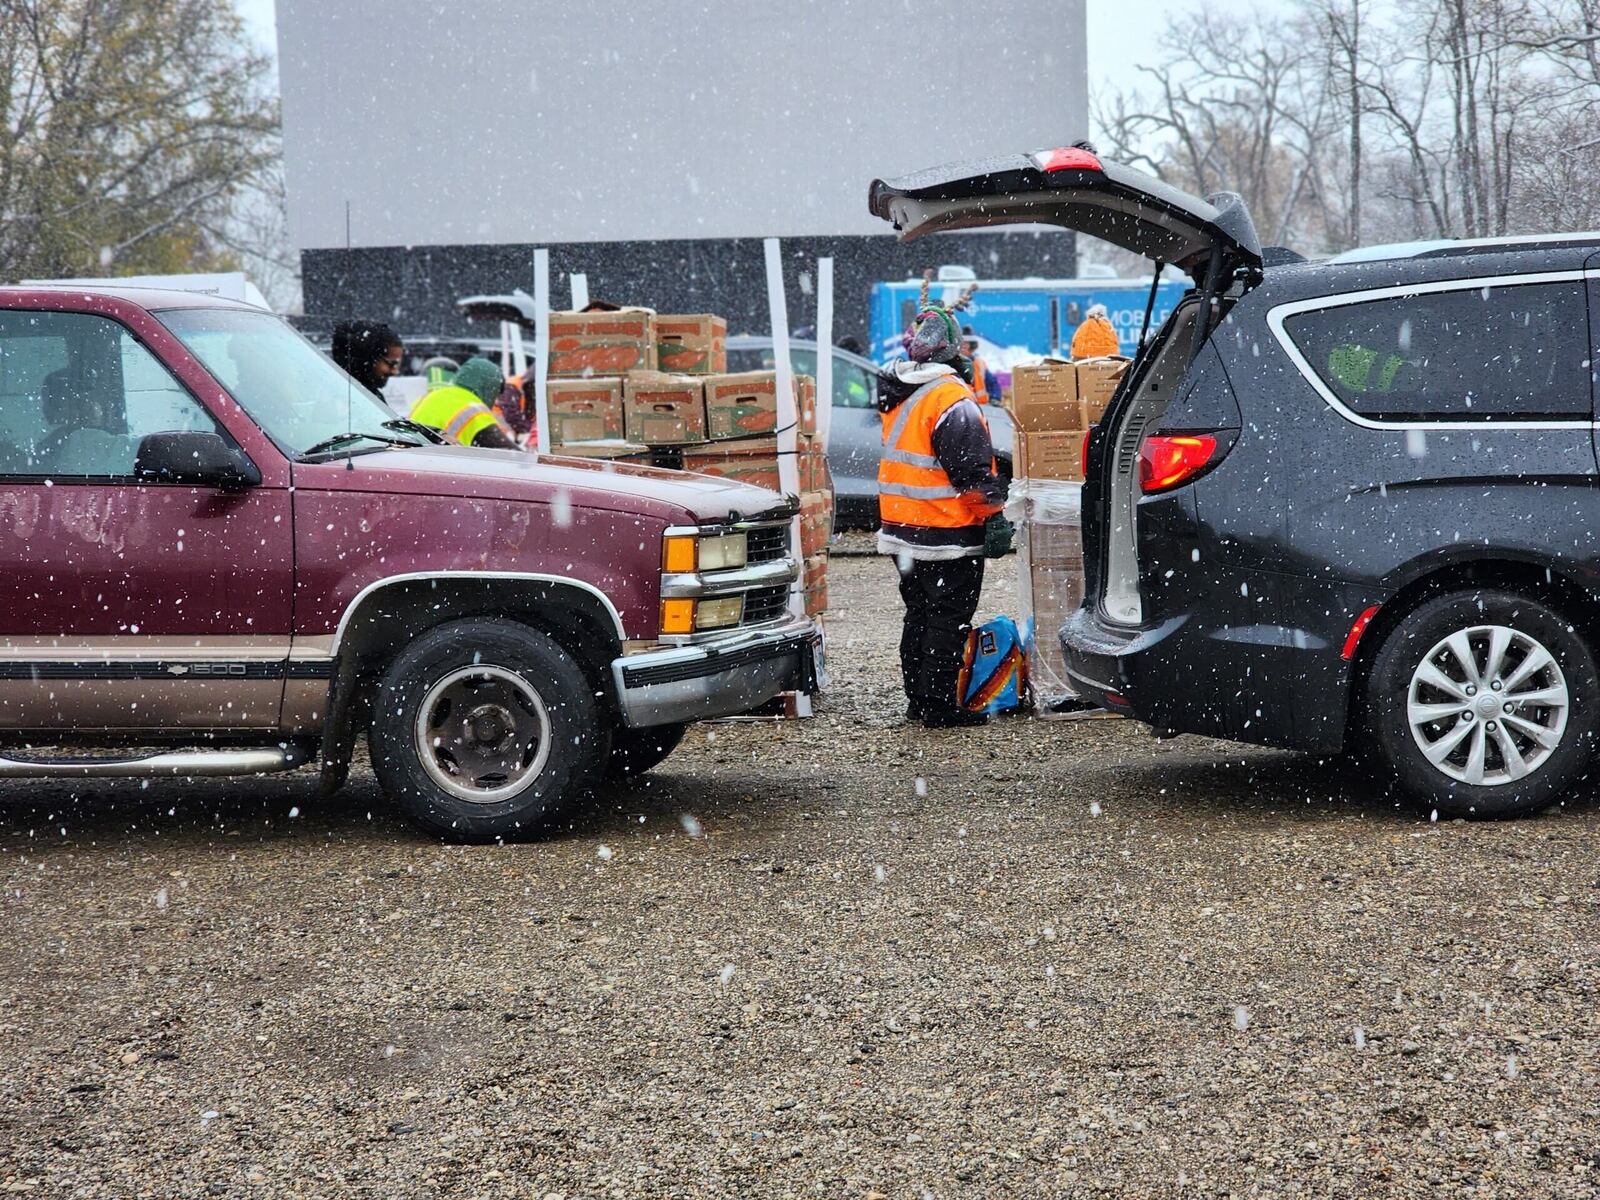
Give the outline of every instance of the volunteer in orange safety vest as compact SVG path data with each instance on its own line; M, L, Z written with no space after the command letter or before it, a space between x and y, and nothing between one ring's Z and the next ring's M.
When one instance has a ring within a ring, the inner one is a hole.
M976 400L981 405L987 405L992 398L999 395L999 389L994 376L988 369L985 362L978 354L978 340L971 325L965 325L963 329L963 352L971 362L972 389Z
M903 340L908 356L889 365L880 377L879 406L883 424L883 447L879 470L879 552L895 556L906 610L900 648L908 717L932 728L982 724L987 716L966 711L958 700L956 680L984 578L985 526L1003 507L1008 485L996 472L989 429L971 388L971 361L960 356L961 334L952 311L939 305L925 305Z

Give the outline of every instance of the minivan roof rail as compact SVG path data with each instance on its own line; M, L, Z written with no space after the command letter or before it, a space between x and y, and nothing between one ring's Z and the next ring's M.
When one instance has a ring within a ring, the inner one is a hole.
M1472 239L1436 239L1384 244L1356 248L1328 259L1329 264L1342 264L1408 258L1437 257L1576 244L1600 244L1600 231L1534 234Z

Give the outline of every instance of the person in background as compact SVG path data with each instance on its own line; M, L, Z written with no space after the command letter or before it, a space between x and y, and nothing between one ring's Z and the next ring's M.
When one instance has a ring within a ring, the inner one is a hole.
M836 347L854 354L865 356L865 347L859 338L853 334L846 334L837 341Z
M987 405L992 398L1001 395L997 379L977 353L978 341L971 325L964 325L963 330L963 352L971 362L972 388L975 398L980 405Z
M985 724L987 714L966 711L958 697L958 674L983 582L987 524L1003 509L1007 482L997 474L988 425L971 389L971 361L960 354L961 332L954 314L971 296L965 296L950 308L928 302L925 288L920 310L904 339L907 357L890 364L881 374L878 404L883 424L883 449L879 469L880 526L878 552L895 557L905 611L900 653L908 717L932 728Z
M533 433L535 406L534 393L535 383L534 372L531 367L521 375L514 375L507 377L492 407L497 417L513 434L519 444L527 446Z
M333 330L331 356L336 364L375 396L382 399L384 383L404 370L404 354L402 341L392 328L385 323L362 320L351 320L337 324Z
M491 407L503 385L502 374L496 365L483 357L472 357L457 368L452 381L430 389L413 407L409 415L410 420L439 431L447 441L483 448L517 449L517 444L511 431L500 422Z
M1083 321L1073 335L1070 348L1071 359L1104 357L1120 353L1120 343L1114 328L1109 319L1107 307L1102 303L1095 303L1089 307Z
M428 359L421 365L421 373L428 389L452 383L460 364L448 356L439 355Z

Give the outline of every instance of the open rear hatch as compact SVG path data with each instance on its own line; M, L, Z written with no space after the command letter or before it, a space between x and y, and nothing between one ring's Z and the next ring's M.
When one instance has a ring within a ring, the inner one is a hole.
M1087 234L1160 262L1178 265L1201 282L1204 269L1216 253L1230 269L1261 264L1261 249L1250 215L1238 195L1223 192L1203 200L1125 165L1102 159L1088 149L1074 146L932 168L892 180L874 180L868 193L872 213L892 224L904 241L943 231L1013 224L1051 224Z
M869 210L894 226L903 241L938 232L1017 224L1053 225L1088 235L1187 272L1197 284L1200 302L1180 305L1158 337L1145 343L1091 439L1082 510L1087 597L1109 621L1136 627L1143 616L1137 584L1136 537L1139 444L1173 396L1213 324L1219 301L1240 274L1259 278L1263 252L1243 199L1229 192L1201 199L1127 166L1104 159L1082 144L932 168L893 180L874 180L869 191Z

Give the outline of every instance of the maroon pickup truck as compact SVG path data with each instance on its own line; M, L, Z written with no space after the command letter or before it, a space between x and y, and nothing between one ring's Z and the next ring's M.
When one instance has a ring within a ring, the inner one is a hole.
M798 567L790 532L794 502L771 492L699 476L581 460L443 445L372 398L273 314L207 297L131 288L0 288L0 778L250 775L319 762L325 789L340 785L363 730L380 785L418 823L441 836L476 841L527 834L610 776L646 771L674 749L688 721L748 711L784 691L813 686L818 632L788 606Z

